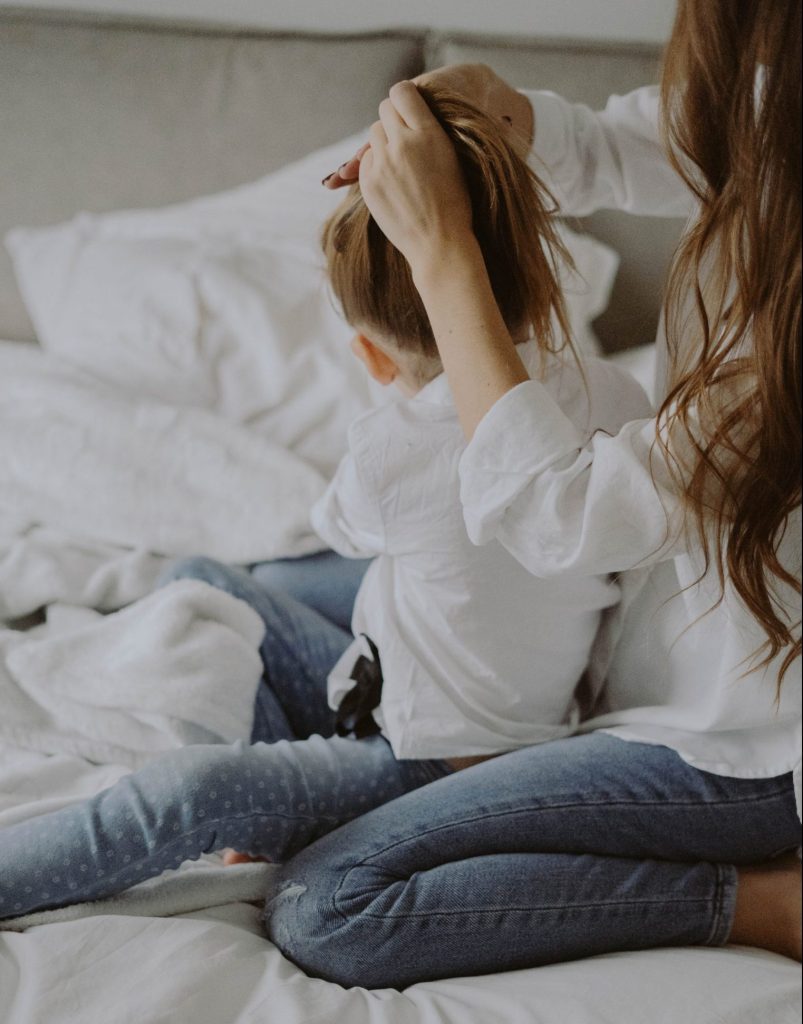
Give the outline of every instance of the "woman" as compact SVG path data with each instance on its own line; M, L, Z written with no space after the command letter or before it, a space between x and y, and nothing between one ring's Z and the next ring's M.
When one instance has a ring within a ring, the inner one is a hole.
M546 94L523 97L482 67L435 73L496 113L530 140L555 192L568 214L611 204L636 213L678 213L695 200L698 208L678 251L667 294L668 389L657 419L630 424L614 437L597 437L585 448L538 382L528 378L494 302L452 150L411 82L394 87L359 159L328 178L330 188L358 174L363 195L379 227L406 256L429 317L468 442L461 466L465 520L476 543L497 539L532 573L623 572L624 602L600 639L590 677L606 681L581 735L503 755L396 800L325 837L287 863L267 923L274 942L308 972L346 984L399 987L430 978L517 968L609 951L676 944L746 943L800 958L800 865L793 852L801 840L793 777L800 774L800 212L801 6L797 0L694 3L682 0L666 58L661 100L666 150L659 139L658 97L650 89L612 100L600 116Z

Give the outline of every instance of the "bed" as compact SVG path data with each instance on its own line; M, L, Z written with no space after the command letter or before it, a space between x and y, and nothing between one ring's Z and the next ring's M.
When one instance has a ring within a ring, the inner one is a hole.
M651 47L403 32L350 36L294 35L6 9L0 13L0 231L9 233L0 268L0 827L92 794L160 752L184 743L245 737L259 669L254 616L237 601L189 582L152 594L153 584L169 558L202 552L240 565L317 549L305 515L340 455L347 420L379 399L346 355L348 334L322 288L315 232L331 200L316 183L352 150L391 82L449 61L484 60L520 86L549 88L592 104L655 78L658 55ZM403 992L346 989L304 976L261 935L259 902L272 883L269 864L227 868L212 856L107 901L24 918L0 932L0 1024L67 1024L99 1021L304 1024L340 1020L355 1024L662 1024L790 1024L801 1017L800 968L783 958L749 948L676 949L612 955L540 969L414 985ZM565 227L580 274L568 281L573 323L582 347L624 360L647 379L662 282L679 223L603 213Z

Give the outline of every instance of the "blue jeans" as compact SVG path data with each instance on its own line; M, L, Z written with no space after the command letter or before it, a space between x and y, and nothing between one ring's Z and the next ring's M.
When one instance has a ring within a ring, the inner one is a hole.
M285 861L314 840L373 807L452 772L442 761L398 761L381 735L357 741L332 735L334 717L326 702L326 676L352 636L288 595L263 588L246 573L203 558L185 559L171 568L161 583L188 577L202 579L250 603L262 617L267 630L261 646L266 675L257 698L252 744L189 746L161 757L86 802L0 830L0 918L107 896L185 862L227 846L275 861Z
M264 725L254 729L276 743L188 748L169 755L84 804L0 831L0 917L107 894L199 853L226 845L283 860L277 892L265 909L266 932L285 954L311 974L347 985L402 988L417 981L519 968L617 950L673 945L724 943L731 929L738 865L762 861L800 843L791 776L741 781L695 770L667 748L623 741L601 733L524 748L453 775L441 762L396 762L381 737L358 741L328 738L333 722L324 700L324 665L339 654L349 637L307 606L257 586L247 575L201 559L178 565L173 575L197 575L249 601L262 614L273 642L265 641Z
M330 737L334 732L334 712L327 706L325 677L353 638L349 626L354 600L370 560L348 560L329 551L303 558L266 562L253 566L250 573L201 556L182 559L170 566L160 579L160 587L177 579L191 578L204 581L250 604L262 617L266 630L260 649L264 668L263 682L257 691L251 742L304 739L314 734Z
M518 750L449 776L371 811L311 845L280 867L279 891L266 908L266 932L286 956L310 974L346 985L402 988L419 981L523 968L608 952L661 946L726 943L733 922L737 866L761 862L801 842L791 775L744 781L695 770L669 748L629 742L598 732Z
M251 577L262 587L273 592L279 591L312 609L331 622L345 630L350 630L351 616L357 591L371 559L346 559L331 551L323 552L296 558L274 560L253 565L250 570Z

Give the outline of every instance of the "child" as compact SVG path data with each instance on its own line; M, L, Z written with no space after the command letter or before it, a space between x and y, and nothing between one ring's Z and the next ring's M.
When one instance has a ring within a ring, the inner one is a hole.
M312 520L331 547L350 557L376 556L360 588L352 622L354 635L322 639L331 705L337 708L336 728L285 729L269 735L276 742L189 747L167 754L88 801L0 831L0 918L104 896L224 846L280 862L356 815L484 757L569 733L577 716L575 694L603 610L618 601L617 585L606 577L535 578L496 542L477 548L468 539L459 501L459 464L464 442L426 317L406 264L371 220L356 186L323 230L332 289L357 332L351 347L378 381L398 385L402 399L364 416L351 427L348 452ZM544 190L493 120L453 96L424 93L456 147L473 200L475 226L500 308L531 373L542 378L566 413L589 435L651 414L644 395L632 380L598 360L581 369L560 351L567 324L552 255L563 251L546 210ZM267 623L268 635L263 647L270 687L297 686L296 707L310 698L300 684L317 642L313 635L304 653L290 642L284 606L238 573L205 561L196 574L252 602Z

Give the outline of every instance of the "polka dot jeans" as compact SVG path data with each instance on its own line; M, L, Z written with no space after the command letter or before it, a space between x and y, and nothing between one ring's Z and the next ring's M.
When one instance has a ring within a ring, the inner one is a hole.
M443 762L396 760L387 741L379 735L360 740L314 735L305 740L270 743L189 746L167 754L85 802L0 830L0 918L106 897L200 855L227 847L280 862L340 825L411 790L451 772Z
M108 896L187 861L225 847L282 862L339 825L452 771L440 761L397 761L385 739L377 735L360 741L332 736L335 718L326 701L326 676L352 636L310 606L235 569L202 557L177 562L162 579L199 578L248 602L262 617L267 630L261 648L266 674L257 694L251 744L190 746L165 755L86 802L0 830L0 919ZM341 560L329 567L330 592L345 609L353 600L354 570L342 581Z

